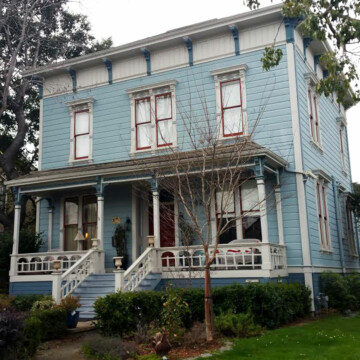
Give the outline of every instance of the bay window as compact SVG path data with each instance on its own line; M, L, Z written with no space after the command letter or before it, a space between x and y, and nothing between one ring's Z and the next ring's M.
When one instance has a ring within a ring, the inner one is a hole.
M240 65L236 66L212 71L211 73L214 77L215 82L216 100L216 106L218 134L218 139L223 139L236 136L242 136L247 135L247 121L246 100L245 77L247 66L245 65Z
M136 152L147 151L151 151L168 146L177 146L176 122L175 101L175 81L169 81L133 89L127 91L130 97L131 115L131 150L130 152L133 156Z

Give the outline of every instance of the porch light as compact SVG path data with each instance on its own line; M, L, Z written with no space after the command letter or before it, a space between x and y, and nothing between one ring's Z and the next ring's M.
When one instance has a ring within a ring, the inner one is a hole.
M85 240L85 238L81 232L79 230L74 240L75 241L81 241Z
M149 235L147 236L149 247L154 247L155 239L154 235Z
M58 271L60 269L61 265L61 260L54 260L53 263L53 267L55 271Z

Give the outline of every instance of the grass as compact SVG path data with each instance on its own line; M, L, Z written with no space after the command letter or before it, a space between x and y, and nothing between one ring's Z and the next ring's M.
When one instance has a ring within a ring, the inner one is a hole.
M233 349L229 351L219 354L215 354L210 359L227 360L243 359L262 360L294 360L298 359L315 360L350 360L360 359L360 316L346 318L334 315L326 318L303 325L278 329L272 331L268 331L260 337L245 339L235 339Z

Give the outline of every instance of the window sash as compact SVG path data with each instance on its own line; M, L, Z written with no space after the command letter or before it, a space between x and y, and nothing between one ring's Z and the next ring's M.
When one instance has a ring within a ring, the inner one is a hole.
M146 98L135 99L135 115L136 137L136 150L150 149L152 144L151 123L151 108L150 97L144 97Z
M85 159L89 157L90 149L90 119L88 110L82 110L74 112L74 157L76 160L81 159ZM86 114L86 118L84 117Z
M222 132L224 137L229 136L239 135L243 134L243 125L242 106L241 83L239 78L234 80L229 80L220 82L221 113L222 121ZM228 100L228 93L227 89L231 86L239 90L235 91L235 95L231 95L230 102ZM238 96L238 102L236 99Z
M343 134L343 128L341 127L339 131L340 144L340 148L341 158L343 168L345 168L345 155L344 151Z
M316 186L316 193L318 209L318 219L320 238L320 242L323 249L330 250L331 246L330 245L330 239L328 219L327 206L327 200L326 189L324 185L317 183Z
M317 98L315 94L313 96L314 111L315 115L315 141L318 143L320 143L319 124L318 113L318 107Z
M155 116L156 130L157 146L160 147L165 146L172 145L172 97L171 93L160 94L155 96Z

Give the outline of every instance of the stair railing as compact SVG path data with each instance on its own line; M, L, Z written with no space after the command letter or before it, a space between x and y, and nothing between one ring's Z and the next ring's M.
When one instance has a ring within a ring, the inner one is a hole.
M53 273L53 279L52 294L54 299L57 304L64 298L74 292L75 289L79 287L81 283L87 279L89 275L96 272L99 266L101 259L101 254L102 252L95 248L92 248L81 258L63 274L59 273Z
M155 266L154 248L148 247L134 263L127 269L123 275L123 281L121 281L122 285L118 290L125 291L135 291L140 284L143 279L148 275Z

